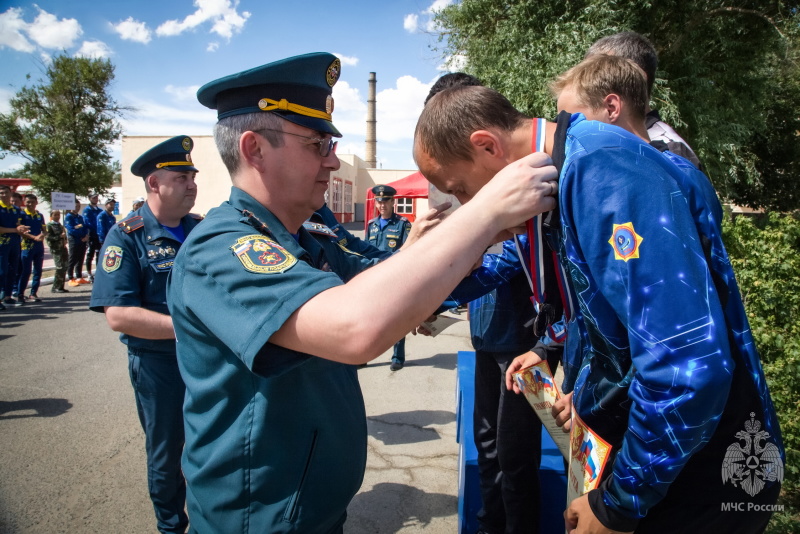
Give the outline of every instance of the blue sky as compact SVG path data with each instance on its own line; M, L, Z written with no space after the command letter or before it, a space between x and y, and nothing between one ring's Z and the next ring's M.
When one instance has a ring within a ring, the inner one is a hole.
M43 65L57 53L109 58L116 67L111 93L119 105L134 107L121 121L126 135L210 135L216 114L196 102L196 89L211 80L289 56L318 51L334 52L343 62L342 76L334 88L334 122L344 135L337 152L363 156L369 71L377 74L378 165L385 169L415 169L410 150L414 126L430 86L444 72L442 56L431 48L437 40L431 29L432 12L454 2L450 0L355 0L337 3L312 0L280 2L272 0L191 0L134 1L41 0L35 3L0 1L0 25L0 112L9 112L9 100L17 90L43 77ZM11 157L0 160L0 171L11 170L22 161ZM113 155L119 158L119 146L114 146Z

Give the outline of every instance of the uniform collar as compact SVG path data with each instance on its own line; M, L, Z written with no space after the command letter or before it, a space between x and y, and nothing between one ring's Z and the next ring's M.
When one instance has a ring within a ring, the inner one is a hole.
M298 258L308 252L299 244L302 242L306 242L309 235L307 231L301 227L299 233L300 237L298 242L278 219L265 207L246 192L234 186L231 190L229 201L230 204L239 211L246 210L250 211L257 219L266 224L272 237L282 246ZM242 216L242 221L246 223L246 218ZM253 231L258 231L254 226Z
M173 234L162 227L146 202L139 211L139 214L142 218L144 226L146 240L149 244L159 239L169 239L173 241L178 241ZM185 215L180 221L182 228L184 225ZM185 227L184 228L185 233L188 234Z

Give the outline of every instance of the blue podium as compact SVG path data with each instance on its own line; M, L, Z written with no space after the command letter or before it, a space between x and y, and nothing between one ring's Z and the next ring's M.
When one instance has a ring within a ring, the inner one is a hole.
M478 531L477 514L481 507L477 454L473 438L473 424L475 353L471 351L459 351L457 367L456 408L457 440L459 444L458 499L458 511L459 517L458 534L474 534ZM542 487L547 487L550 491L542 491L541 516L541 534L564 534L563 512L566 504L566 478L562 456L546 430L542 429L542 455L539 474Z

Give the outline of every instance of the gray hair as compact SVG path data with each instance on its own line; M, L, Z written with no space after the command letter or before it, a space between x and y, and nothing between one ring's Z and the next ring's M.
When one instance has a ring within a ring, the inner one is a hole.
M600 39L591 45L584 58L592 55L603 54L617 56L631 60L645 72L648 86L648 94L652 93L658 62L657 52L652 43L644 36L635 32L629 31L611 35Z
M224 164L232 177L240 170L239 140L242 134L247 131L257 131L274 147L284 146L284 136L280 133L268 130L277 130L282 131L282 120L277 114L266 112L233 115L222 119L215 125L213 133L216 145Z

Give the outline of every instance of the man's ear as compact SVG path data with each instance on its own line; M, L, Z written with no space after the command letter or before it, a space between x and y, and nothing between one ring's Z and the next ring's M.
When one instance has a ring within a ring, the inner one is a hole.
M159 183L158 178L155 174L152 174L148 175L145 181L150 191L158 192Z
M502 158L504 154L504 149L497 135L490 131L486 130L477 130L470 135L470 142L476 151L478 156L483 155L495 158Z
M623 111L623 103L619 95L611 93L604 98L604 111L606 114L610 123L613 124L617 123L620 119Z
M259 171L265 170L265 164L267 155L264 150L265 145L269 145L266 139L261 138L257 133L251 131L247 131L240 136L239 145L242 160ZM265 143L260 143L261 139Z

